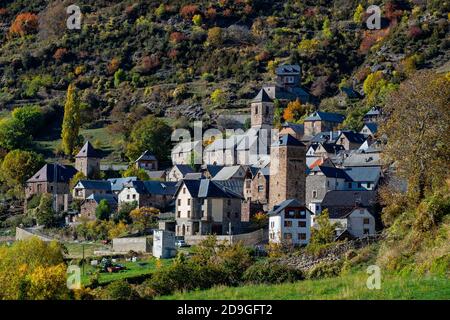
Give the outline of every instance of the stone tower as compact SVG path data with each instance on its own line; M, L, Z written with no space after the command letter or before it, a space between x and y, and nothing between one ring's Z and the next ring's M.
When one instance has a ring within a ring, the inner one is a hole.
M251 101L251 124L252 128L265 128L269 129L272 128L274 117L274 105L272 100L264 89L261 89L255 98Z
M288 199L296 199L303 204L305 203L306 160L306 146L301 142L289 134L278 137L280 138L272 144L270 158L270 182L269 207L270 209L281 202Z
M99 176L100 170L100 159L101 157L98 151L93 147L89 141L87 141L76 156L75 159L75 167L79 172L83 172L84 175L89 178L95 178Z

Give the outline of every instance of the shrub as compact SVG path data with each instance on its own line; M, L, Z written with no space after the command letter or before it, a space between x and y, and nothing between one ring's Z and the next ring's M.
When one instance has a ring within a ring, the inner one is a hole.
M112 300L131 300L135 298L136 298L137 294L136 293L133 289L130 284L123 280L118 280L120 281L115 281L110 284L105 288L104 295L105 299Z
M308 271L307 276L308 279L315 279L333 277L339 276L341 272L342 266L342 262L322 262L316 265Z
M256 263L251 266L244 272L243 277L244 281L256 284L267 283L271 284L275 284L287 282L292 282L304 279L303 273L300 271L278 263L264 261Z
M37 15L32 13L21 13L16 17L9 30L10 35L14 36L16 35L23 36L35 33L38 31L39 25L39 19Z
M184 5L180 10L180 14L184 19L189 20L198 12L198 6L194 5Z

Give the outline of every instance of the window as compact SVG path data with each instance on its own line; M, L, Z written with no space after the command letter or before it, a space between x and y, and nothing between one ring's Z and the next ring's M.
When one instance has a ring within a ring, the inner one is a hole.
M352 188L352 184L350 181L348 184L348 188L351 189Z
M292 221L287 220L285 221L284 222L284 227L292 227Z
M288 213L289 216L292 217L295 215L295 211L293 210L289 210Z
M189 209L187 212L188 217L189 219L191 215L191 211Z
M369 224L370 224L370 222L369 218L364 218L363 220L363 224L366 224L364 225Z
M284 233L284 239L292 239L292 234L290 233Z
M369 234L369 229L365 228L364 227L364 232L363 230L364 234Z
M229 199L228 198L227 203L230 207L231 203L231 200Z
M189 199L191 198L187 199L187 204L190 205L191 203L191 199Z
M178 211L177 213L177 217L180 218L181 214L181 211Z
M130 199L130 195L128 193L127 195L127 199Z
M307 227L306 226L306 221L299 221L298 223L298 227L303 228Z
M255 113L257 116L258 112L258 106L255 106Z
M264 187L261 185L259 185L258 188L258 192L263 192L264 191Z
M298 233L298 240L306 240L306 233Z
M133 199L136 199L136 195L134 193L132 196Z
M246 180L246 188L251 188L251 180L247 179L249 180Z
M302 210L303 211L298 212L300 213L300 217L305 218L306 214L306 212Z
M186 188L183 188L183 194L187 193L186 192Z
M180 207L181 203L181 199L178 199L178 204Z
M315 190L312 191L312 196L314 199L317 198L317 191Z
M186 232L189 232L190 231L190 227L188 226L186 226Z
M271 224L271 228L274 228L274 221L271 221L270 226Z
M367 188L371 188L371 183L369 182L367 182Z

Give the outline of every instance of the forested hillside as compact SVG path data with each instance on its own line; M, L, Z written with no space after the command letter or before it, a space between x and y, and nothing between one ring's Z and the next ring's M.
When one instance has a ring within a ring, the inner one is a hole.
M435 1L379 1L382 12L382 30L367 30L365 26L365 10L372 1L275 1L269 0L171 1L77 1L83 14L81 30L67 30L66 25L68 1L45 1L5 0L0 6L0 106L5 113L18 105L37 104L43 106L48 119L61 119L65 92L70 83L77 83L85 109L84 127L110 126L116 132L129 134L130 124L145 115L152 114L178 119L177 124L185 127L187 118L214 120L219 113L247 112L248 100L254 96L259 86L272 79L275 66L283 62L300 64L302 68L302 83L318 100L323 109L338 109L351 115L350 124L369 106L379 103L383 96L417 68L439 67L448 60L448 2ZM341 87L352 88L366 97L365 102L354 101L343 103L338 94ZM364 80L376 79L377 85L367 83L363 90Z

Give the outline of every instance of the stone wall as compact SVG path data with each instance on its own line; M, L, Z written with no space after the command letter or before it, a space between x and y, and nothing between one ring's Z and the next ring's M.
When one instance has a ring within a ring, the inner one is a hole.
M25 240L29 239L33 237L36 237L44 241L48 242L54 240L44 235L40 234L38 230L34 229L28 229L16 227L16 233L15 240L17 241L21 240Z
M113 239L113 251L116 252L123 252L125 253L130 251L141 252L151 252L152 248L150 244L149 238L145 237L131 237L127 238L117 238Z
M233 243L242 242L246 246L251 246L267 241L268 237L267 230L261 229L250 233L233 235L229 236L225 235L220 236L216 236L218 241L221 242L227 241ZM205 235L201 236L195 235L197 236L185 236L185 240L187 244L192 245L196 245L209 237Z

